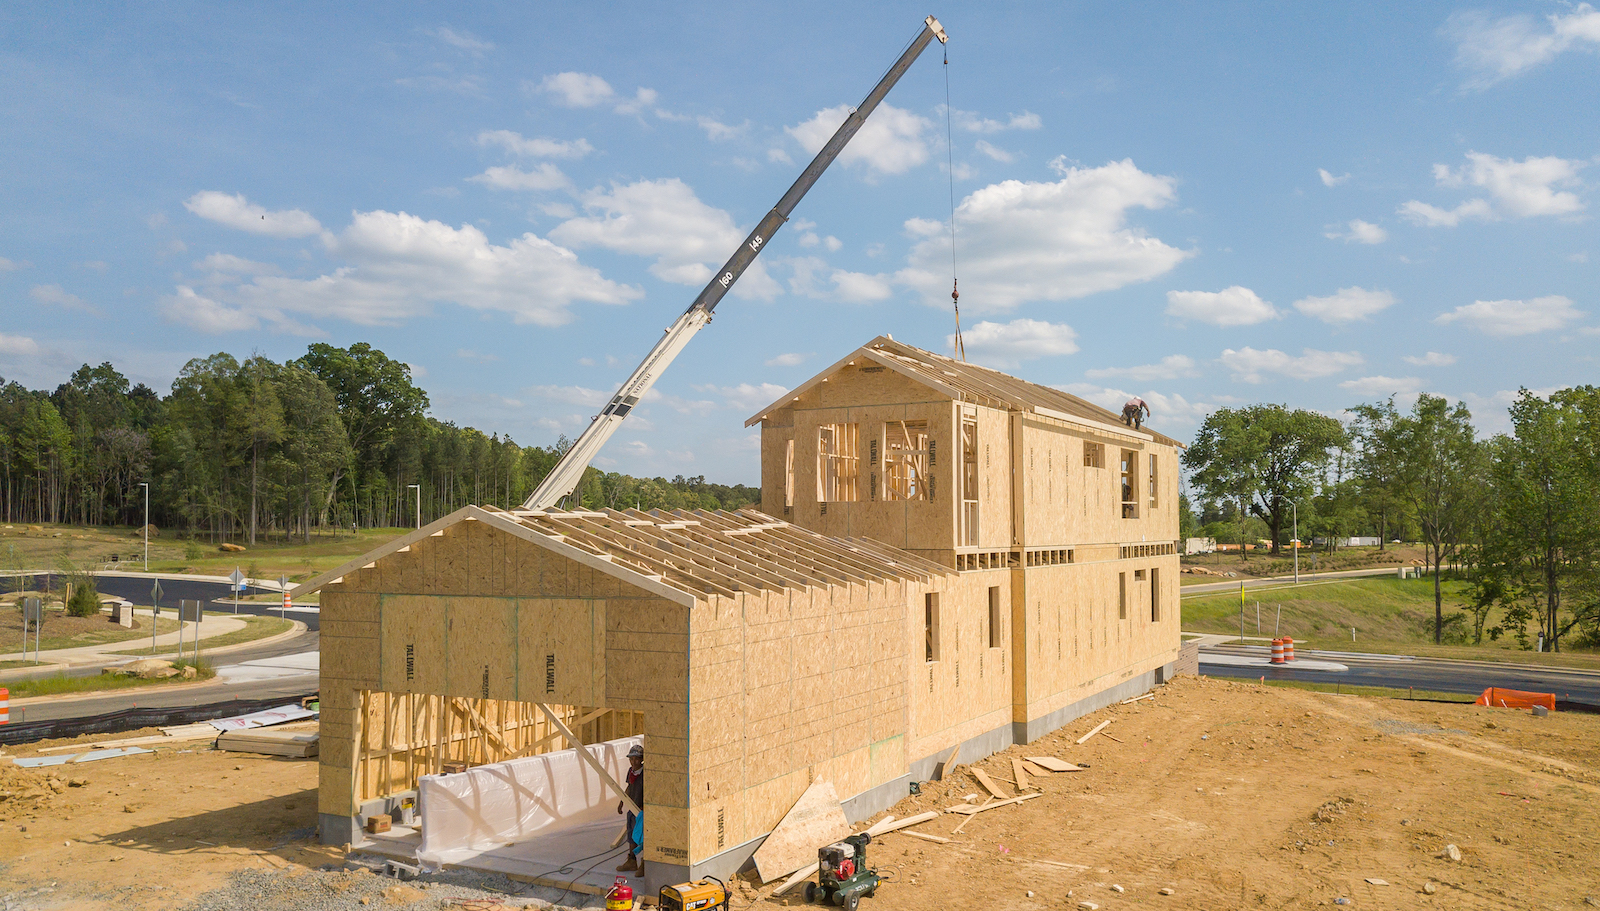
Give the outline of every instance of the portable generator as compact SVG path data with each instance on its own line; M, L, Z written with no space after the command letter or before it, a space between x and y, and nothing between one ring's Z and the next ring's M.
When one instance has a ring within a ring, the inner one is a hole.
M875 871L866 866L866 847L872 836L863 832L822 848L818 852L818 881L806 885L805 897L808 902L828 902L842 907L848 911L856 911L860 898L874 895L881 879Z
M722 881L712 876L699 880L661 888L658 898L661 911L704 911L708 909L719 908L723 911L728 910L729 891Z

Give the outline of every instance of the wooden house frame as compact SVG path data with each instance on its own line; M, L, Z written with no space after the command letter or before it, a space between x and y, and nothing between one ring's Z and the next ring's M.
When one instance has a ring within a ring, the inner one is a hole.
M414 794L419 776L643 732L646 749L645 835L646 887L736 871L813 781L832 781L852 819L892 806L958 746L964 762L1036 737L1092 709L1164 682L1178 653L1176 441L1124 426L1110 413L1063 393L915 349L882 336L751 419L762 426L762 512L516 511L468 506L294 590L321 590L321 758L318 807L324 841L358 842L360 820ZM1115 460L1127 456L1137 478L1137 504L1127 518Z

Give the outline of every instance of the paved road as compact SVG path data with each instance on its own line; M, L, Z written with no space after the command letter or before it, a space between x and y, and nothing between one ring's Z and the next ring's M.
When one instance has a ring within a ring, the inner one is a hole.
M36 702L21 706L23 717L18 717L18 706L13 702L10 718L14 721L37 721L98 715L138 706L154 706L161 707L203 705L235 699L250 700L304 695L318 691L318 678L314 674L310 676L288 677L271 680L259 680L233 684L215 683L194 687L118 692L86 697L62 697L45 702Z
M232 588L228 583L164 576L159 579L162 589L161 607L164 611L175 610L179 600L200 600L206 603L206 610L234 610L234 604L221 605L212 602L233 598ZM121 598L140 606L149 606L153 577L145 576L102 575L96 577L96 588L103 594ZM281 608L279 602L245 602L237 605L236 613L278 616ZM318 613L310 610L290 611L285 615L304 622L310 630L318 630ZM56 583L51 573L24 577L26 588L41 589L46 583ZM277 590L248 586L244 594L276 594ZM0 591L16 590L17 582L13 579L0 580Z
M1203 651L1201 672L1208 675L1256 679L1266 675L1268 680L1289 680L1420 689L1476 695L1491 686L1555 694L1560 699L1600 706L1600 672L1568 668L1347 653L1299 650L1300 656L1332 660L1349 667L1343 672L1305 670L1287 666L1233 666L1205 663ZM1261 656L1265 649L1229 647L1206 650L1218 653Z

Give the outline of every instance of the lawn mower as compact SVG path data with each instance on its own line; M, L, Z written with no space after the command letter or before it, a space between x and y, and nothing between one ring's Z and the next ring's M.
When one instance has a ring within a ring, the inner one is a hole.
M867 867L865 849L872 836L863 832L822 848L818 852L818 882L806 884L805 897L808 902L828 902L850 911L856 911L860 898L874 895L881 880L876 871Z

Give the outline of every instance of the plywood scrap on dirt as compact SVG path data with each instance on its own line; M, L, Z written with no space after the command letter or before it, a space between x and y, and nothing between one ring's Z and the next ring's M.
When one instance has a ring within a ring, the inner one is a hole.
M865 832L875 838L882 835L935 819L940 815L938 811L928 811L898 820L894 816L889 816L870 827ZM775 897L783 894L818 871L818 864L814 861L807 866L795 872L781 885L771 895ZM818 845L819 848L826 845Z
M1000 800L995 800L979 806L964 805L958 805L946 808L945 812L951 812L970 816L990 810L1019 803L1042 796L1038 792Z
M1066 772L1085 771L1084 767L1053 757L1042 756L1026 757L1027 761L1053 772Z
M766 883L784 876L815 860L817 849L845 837L851 831L834 786L830 781L818 780L808 787L754 854L753 859L761 882Z
M1040 777L1046 776L1050 774L1050 770L1043 767L1029 760L1023 760L1022 764L1025 771L1031 776Z
M934 775L934 780L941 781L957 766L961 749L959 742L953 749L949 757L936 765Z
M216 748L223 751L246 752L297 758L309 758L319 755L319 734L314 732L272 731L252 729L223 732L217 739Z
M1002 789L981 769L975 768L971 770L974 777L981 786L998 800L1004 800L1012 796Z
M1013 756L1011 760L1015 783L1019 791L1031 787L1029 780L1021 759L1017 757Z

